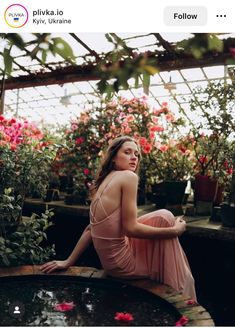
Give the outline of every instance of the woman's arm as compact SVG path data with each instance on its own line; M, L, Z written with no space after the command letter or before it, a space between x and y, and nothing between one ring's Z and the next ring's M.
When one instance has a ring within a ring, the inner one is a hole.
M45 273L50 273L56 270L59 270L66 269L74 264L81 255L85 250L91 243L92 241L90 229L90 225L88 225L81 236L72 252L68 258L66 260L62 261L54 261L48 262L44 264L40 267L40 270Z
M122 222L124 233L129 237L143 238L147 239L162 238L173 238L178 236L182 234L185 230L186 225L185 221L181 220L180 218L176 219L174 227L158 228L143 224L137 221L137 208L136 204L138 183L138 178L136 174L130 171L123 171L121 180L122 190Z

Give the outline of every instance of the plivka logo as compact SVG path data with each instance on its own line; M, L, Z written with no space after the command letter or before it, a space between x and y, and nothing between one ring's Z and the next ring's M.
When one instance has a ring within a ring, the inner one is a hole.
M11 27L15 28L19 28L23 26L27 23L28 19L28 12L26 8L23 5L19 4L13 4L9 6L5 11L4 17L7 24Z

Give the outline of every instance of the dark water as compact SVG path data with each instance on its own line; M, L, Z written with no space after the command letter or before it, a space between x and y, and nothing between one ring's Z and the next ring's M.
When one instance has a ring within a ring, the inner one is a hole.
M122 324L114 319L116 312L127 312L133 314L134 320L128 325L135 326L175 326L175 322L180 318L180 314L172 305L160 298L141 289L125 285L120 282L106 280L82 278L51 276L31 276L27 277L9 277L0 279L0 326L117 326ZM14 318L9 315L9 307L14 301L18 301L24 304L25 312L23 318ZM54 310L54 305L64 302L72 302L76 305L72 310L65 312L58 312Z

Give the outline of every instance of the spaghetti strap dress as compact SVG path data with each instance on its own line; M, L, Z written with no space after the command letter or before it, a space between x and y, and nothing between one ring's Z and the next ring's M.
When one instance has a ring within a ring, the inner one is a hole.
M134 278L148 278L170 286L184 295L196 301L196 297L194 281L186 256L181 246L177 237L168 239L143 239L128 237L124 235L122 227L121 212L121 204L108 216L102 202L102 194L108 188L112 178L111 178L98 197L93 200L90 207L90 219L92 240L103 267L110 276L129 279ZM171 212L164 209L160 209L144 215L137 219L140 223L160 228L174 226L175 218ZM106 213L102 220L97 221L96 216L101 209L102 213Z

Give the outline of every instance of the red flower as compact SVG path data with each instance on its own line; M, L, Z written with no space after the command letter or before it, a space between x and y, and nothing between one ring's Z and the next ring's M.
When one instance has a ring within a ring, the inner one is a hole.
M184 326L188 323L189 319L185 316L183 316L176 322L175 326Z
M152 149L152 145L148 143L146 143L143 147L143 152L146 154L150 153Z
M235 48L231 48L229 49L231 54L234 59L235 57Z
M194 305L198 303L194 300L191 299L185 302L187 303L185 304L190 305Z
M90 170L86 168L86 169L83 170L84 174L87 175L90 173Z
M147 139L145 137L141 137L139 140L140 145L143 146L147 143Z
M54 309L55 311L64 312L72 310L75 306L76 305L72 302L63 302L65 303L56 304L54 307Z
M121 312L117 312L114 318L116 320L122 323L127 323L133 321L134 319L133 315L131 313Z
M208 161L207 156L200 156L199 161L199 162L203 164L207 162Z
M15 144L11 144L10 149L12 150L10 151L15 151L17 147Z
M155 131L159 132L164 131L164 128L163 127L159 125L154 125L156 126L152 126L150 129L151 132L157 132Z
M233 172L233 167L232 169L231 167L227 169L227 173L230 174L234 173Z
M75 140L75 144L78 145L82 144L85 140L84 137L80 137Z

